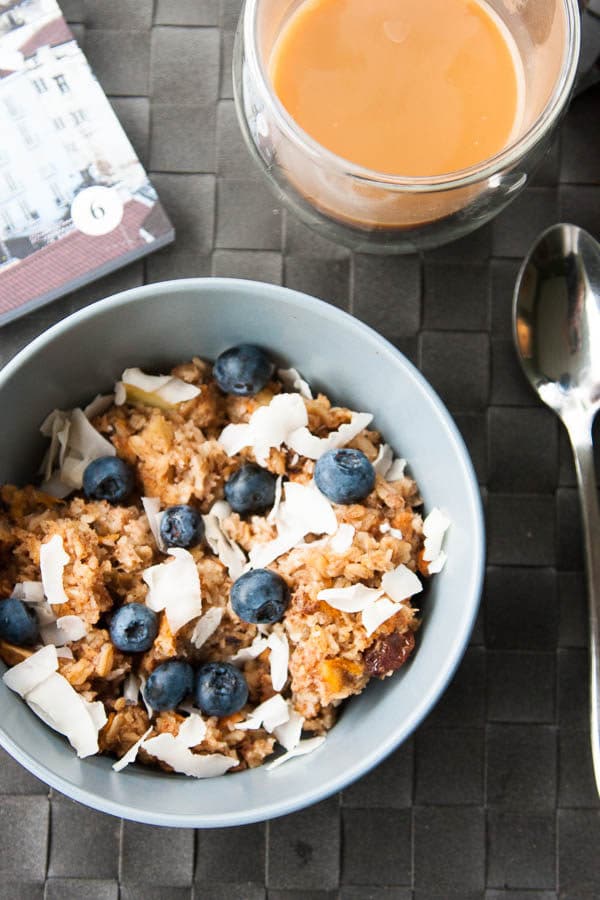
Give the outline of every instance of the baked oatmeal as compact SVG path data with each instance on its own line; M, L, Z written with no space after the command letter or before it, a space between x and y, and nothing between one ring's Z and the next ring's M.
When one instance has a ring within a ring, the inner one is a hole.
M196 357L160 377L127 368L111 396L97 398L84 409L52 412L41 427L50 442L37 485L0 487L0 598L0 655L9 668L3 679L48 724L66 736L80 757L100 752L116 757L115 770L135 761L202 778L259 766L278 750L269 767L318 748L334 723L342 701L363 690L371 678L386 678L405 664L413 651L420 618L412 599L446 560L441 541L449 522L436 508L423 520L418 487L372 425L372 415L334 406L325 394L315 396L295 369L276 371L267 354L246 344L221 353L214 366Z

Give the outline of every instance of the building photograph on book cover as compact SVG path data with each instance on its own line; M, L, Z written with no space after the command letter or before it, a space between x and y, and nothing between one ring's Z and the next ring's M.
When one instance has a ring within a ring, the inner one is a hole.
M37 306L173 240L173 230L144 169L54 0L0 0L0 322Z

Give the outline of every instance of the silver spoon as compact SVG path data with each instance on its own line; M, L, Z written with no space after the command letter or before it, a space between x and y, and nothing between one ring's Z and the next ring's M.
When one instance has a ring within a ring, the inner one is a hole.
M573 225L559 223L542 234L530 251L519 273L515 290L513 315L514 337L521 364L528 379L541 398L562 420L568 431L574 455L582 512L589 601L590 650L590 715L592 754L596 785L600 794L600 521L593 455L592 432L593 419L600 405L600 246L588 233Z

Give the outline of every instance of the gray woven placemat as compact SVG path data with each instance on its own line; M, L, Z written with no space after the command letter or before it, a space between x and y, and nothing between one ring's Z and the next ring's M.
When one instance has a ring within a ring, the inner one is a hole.
M592 782L587 716L585 597L577 500L568 444L552 414L541 407L519 373L510 338L510 297L520 258L540 230L561 219L573 221L600 238L600 90L596 88L574 101L554 150L527 191L493 224L461 242L417 258L355 256L318 238L276 206L254 170L239 137L231 96L230 61L239 0L63 0L62 6L178 229L175 245L4 328L0 333L0 365L47 326L102 296L149 281L193 275L229 275L282 283L318 296L353 312L387 336L420 367L451 409L471 451L487 504L488 572L481 616L453 685L419 731L376 771L338 796L287 818L231 830L194 832L124 823L78 805L49 790L3 753L0 762L0 900L186 900L192 896L206 900L494 900L589 900L600 897L600 805Z

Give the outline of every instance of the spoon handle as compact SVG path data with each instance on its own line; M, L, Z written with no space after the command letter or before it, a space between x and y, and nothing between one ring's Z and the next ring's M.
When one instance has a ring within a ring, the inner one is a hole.
M590 654L590 722L593 765L597 789L600 795L600 519L590 423L582 430L580 419L578 427L574 422L565 421L568 430L574 453L577 478L580 495L587 574L590 636L589 642Z

